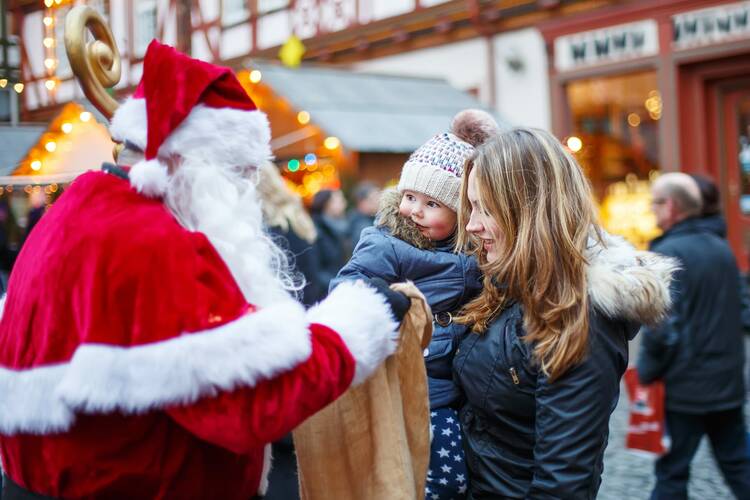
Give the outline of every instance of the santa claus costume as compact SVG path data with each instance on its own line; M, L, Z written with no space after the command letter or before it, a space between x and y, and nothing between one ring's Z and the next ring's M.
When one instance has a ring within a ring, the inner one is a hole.
M142 79L135 94L119 108L112 122L112 134L146 156L122 176L94 170L79 177L41 220L23 247L11 276L0 327L0 452L5 473L16 489L56 498L200 498L249 499L261 490L270 465L267 446L371 373L396 348L397 326L385 297L362 283L341 285L324 301L307 311L287 293L289 286L272 243L263 234L252 179L254 167L270 156L268 124L230 70L192 59L154 41L145 55Z

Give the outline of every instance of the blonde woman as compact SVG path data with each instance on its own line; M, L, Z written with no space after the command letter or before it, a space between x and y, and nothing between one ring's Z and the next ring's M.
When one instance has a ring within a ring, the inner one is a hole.
M277 167L272 162L266 162L259 170L258 194L260 199L264 225L275 243L284 250L290 260L289 264L297 271L295 278L298 286L303 286L300 298L305 305L310 306L320 294L314 278L316 270L316 257L312 245L316 238L316 231L312 220L304 208L300 197L286 185ZM306 278L303 283L301 277Z
M466 398L460 412L470 478L469 499L524 498L595 499L599 486L608 434L608 421L618 399L619 381L628 363L628 341L634 337L640 324L659 321L668 310L672 261L646 252L638 252L622 240L606 235L597 225L590 187L578 164L549 132L531 129L515 129L497 135L478 148L463 177L458 242L459 247L476 253L485 276L482 293L464 308L458 320L471 325L471 333L462 342L453 363L454 375Z

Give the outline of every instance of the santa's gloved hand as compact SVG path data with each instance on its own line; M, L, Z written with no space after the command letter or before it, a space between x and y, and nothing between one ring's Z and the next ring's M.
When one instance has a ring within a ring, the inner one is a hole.
M391 289L387 283L381 278L376 278L369 279L369 283L381 294L384 295L391 309L392 314L399 323L403 320L410 307L411 303L410 299L403 293Z

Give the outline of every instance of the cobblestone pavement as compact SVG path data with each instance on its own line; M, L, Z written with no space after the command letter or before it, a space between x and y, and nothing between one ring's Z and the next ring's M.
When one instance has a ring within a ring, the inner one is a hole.
M624 449L625 434L627 426L628 413L627 408L627 397L623 385L619 403L611 418L609 444L605 454L602 484L597 499L602 500L633 500L648 499L654 485L653 468L653 459L633 453ZM701 500L733 499L713 458L708 441L704 439L692 463L689 490L690 499ZM750 426L750 417L746 407L746 419Z

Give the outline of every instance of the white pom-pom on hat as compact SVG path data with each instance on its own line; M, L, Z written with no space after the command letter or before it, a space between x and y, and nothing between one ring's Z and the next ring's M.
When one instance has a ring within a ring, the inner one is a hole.
M493 117L488 113L482 110L476 109L468 109L460 112L453 118L451 125L451 132L459 138L475 147L481 145L492 135L498 132L499 128L497 123Z
M137 163L131 168L129 174L130 184L139 192L148 197L162 197L166 192L169 180L167 167L157 159L151 160L144 160Z

